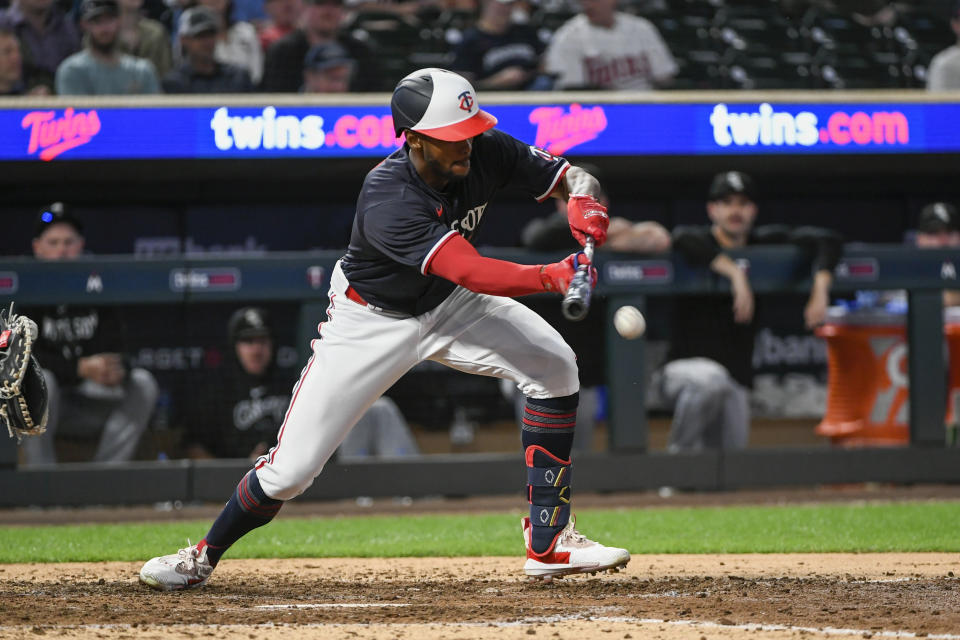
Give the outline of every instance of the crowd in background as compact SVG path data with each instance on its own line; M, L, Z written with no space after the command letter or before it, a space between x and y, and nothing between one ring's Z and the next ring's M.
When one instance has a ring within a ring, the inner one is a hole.
M948 0L902 3L877 0L796 2L787 0L424 0L0 0L0 95L33 94L96 95L105 94L388 91L409 71L429 65L461 71L482 90L714 88L834 88L922 86L937 90L960 88L960 46L949 46L960 30L960 4Z

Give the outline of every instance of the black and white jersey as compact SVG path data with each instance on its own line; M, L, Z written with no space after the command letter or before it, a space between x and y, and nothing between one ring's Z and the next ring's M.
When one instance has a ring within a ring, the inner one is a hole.
M431 260L441 246L456 232L472 243L481 225L489 203L498 190L508 185L541 201L546 199L558 184L569 166L567 161L519 141L505 133L492 129L476 137L472 147L470 172L463 180L452 182L442 191L434 190L422 180L409 157L406 145L388 157L367 175L359 197L348 251L341 261L343 271L351 285L367 303L387 310L419 315L436 307L455 289L455 283L427 274Z

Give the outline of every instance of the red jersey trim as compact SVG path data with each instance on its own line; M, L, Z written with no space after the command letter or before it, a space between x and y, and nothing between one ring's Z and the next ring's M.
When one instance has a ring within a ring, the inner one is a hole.
M544 202L553 192L571 165L565 160L564 163L560 168L558 172L547 191L540 196L536 198L537 202Z
M421 275L428 275L430 265L437 252L455 235L459 235L457 231L451 230L443 236L430 250L424 259L421 268Z

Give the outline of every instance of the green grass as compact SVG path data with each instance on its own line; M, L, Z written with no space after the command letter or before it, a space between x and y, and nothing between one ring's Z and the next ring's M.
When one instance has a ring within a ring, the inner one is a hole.
M592 510L580 512L580 531L607 544L625 547L633 553L727 553L960 551L960 502L919 502L909 503L798 506ZM249 534L231 549L231 558L457 556L514 555L523 552L518 514L479 514L313 518L282 518ZM175 552L189 538L195 542L205 534L209 521L180 521L169 523L99 525L67 525L0 528L0 563L129 560L142 560L158 554Z

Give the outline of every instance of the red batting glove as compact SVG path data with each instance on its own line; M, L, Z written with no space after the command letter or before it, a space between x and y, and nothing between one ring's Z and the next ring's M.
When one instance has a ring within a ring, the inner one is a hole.
M555 292L566 294L572 279L576 273L579 265L584 264L591 264L590 260L582 251L571 255L559 262L540 266L540 277L545 291ZM597 278L597 270L591 265L590 270L592 284L596 286Z
M610 218L607 214L607 208L600 204L593 196L581 194L571 194L568 199L567 204L568 220L572 234L582 246L586 244L586 236L592 236L597 247L605 243Z

